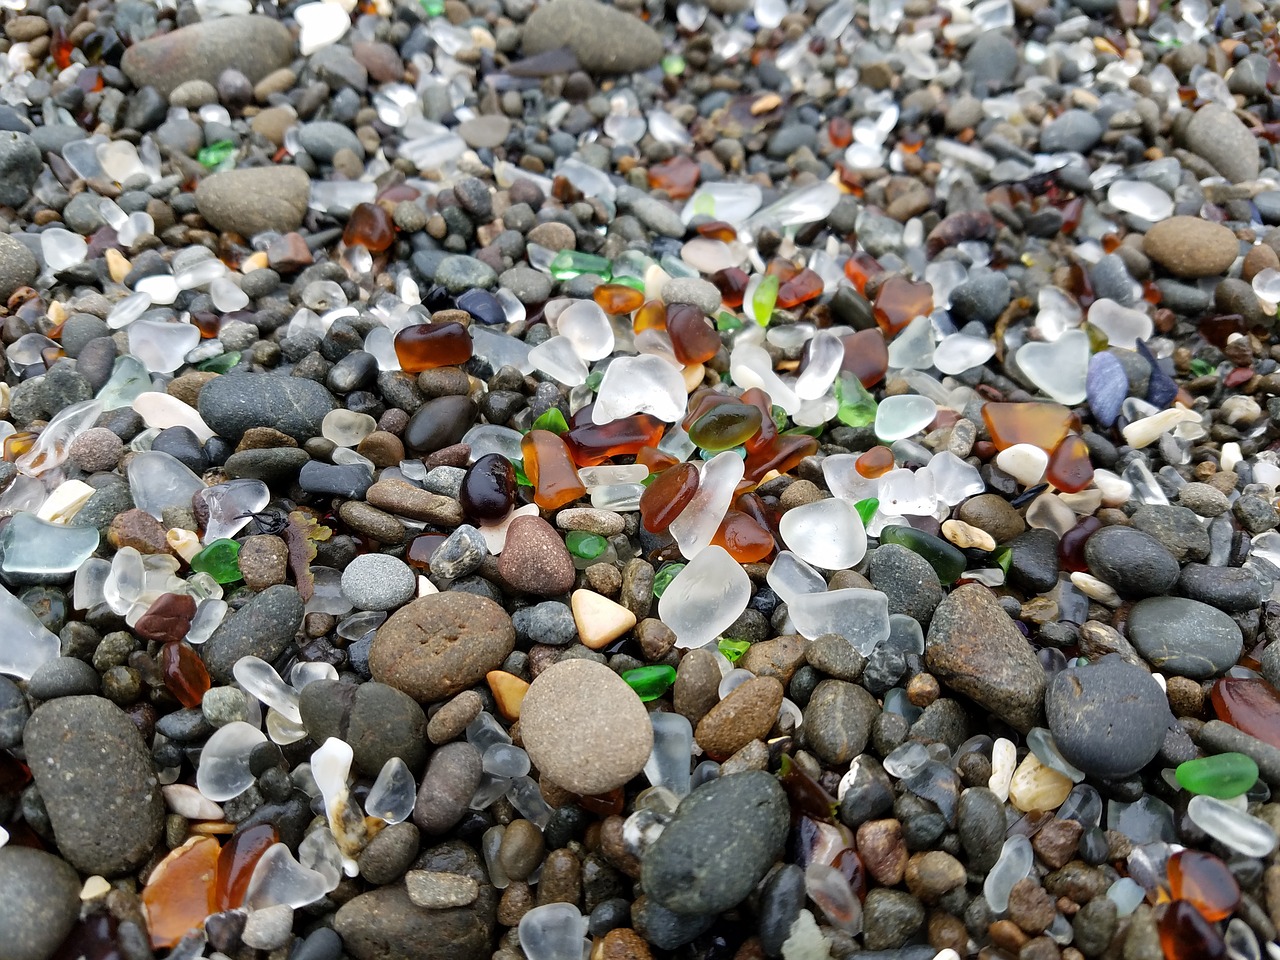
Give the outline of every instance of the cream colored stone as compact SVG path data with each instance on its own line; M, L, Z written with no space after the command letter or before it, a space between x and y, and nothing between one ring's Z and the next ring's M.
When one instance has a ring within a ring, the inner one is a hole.
M992 772L987 786L1002 802L1008 799L1010 783L1016 766L1016 746L1009 740L1005 738L997 738L993 744L992 753Z
M486 680L493 694L499 711L507 722L514 722L520 718L522 702L531 684L510 673L498 669L486 673Z
M986 531L960 520L954 519L949 519L942 524L942 534L949 542L962 549L976 549L990 552L996 549L997 544L994 538Z
M635 627L637 619L634 613L617 603L591 590L579 589L571 595L571 608L582 644L593 650L601 649Z
M1014 772L1009 787L1009 800L1016 809L1025 812L1056 810L1065 801L1073 786L1073 782L1066 776L1042 764L1033 753L1029 753Z

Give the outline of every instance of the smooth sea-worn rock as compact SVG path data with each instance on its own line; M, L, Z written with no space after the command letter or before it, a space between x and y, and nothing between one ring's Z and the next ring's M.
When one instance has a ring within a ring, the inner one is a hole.
M313 740L320 744L330 737L338 737L352 746L355 767L367 777L376 778L385 763L393 756L403 760L411 771L419 771L427 758L426 717L420 705L405 693L381 683L372 682L356 685L340 681L320 680L308 684L299 695L299 707L304 725Z
M652 66L661 58L663 50L661 39L647 24L612 6L591 0L556 0L535 10L525 24L521 44L526 55L537 54L564 46L571 48L583 68L590 73L611 74L629 73Z
M750 771L710 781L694 790L678 807L675 816L643 858L641 880L649 897L665 908L681 915L706 915L729 909L744 900L782 852L789 822L787 796L773 776L763 771Z
M1045 681L1044 672L1033 650L989 590L981 585L971 584L956 588L936 609L926 639L925 662L942 683L973 700L1015 727L1025 730L1036 724L1040 716Z
M1103 528L1091 536L1085 546L1085 557L1092 574L1112 586L1123 595L1140 598L1164 594L1175 584L1179 574L1178 563L1159 541L1149 534L1128 527L1116 526Z
M221 436L233 442L239 441L246 431L255 427L271 427L301 442L320 435L322 418L335 407L333 396L320 384L304 378L273 375L231 374L214 378L201 389L198 402L198 411L208 426Z
M303 170L289 166L238 169L213 174L201 180L195 195L197 206L202 216L220 230L233 231L247 238L266 231L287 232L298 228L307 209L310 181Z
M215 84L225 70L235 69L255 83L276 69L287 65L294 53L293 37L283 23L267 16L230 16L196 23L130 46L124 52L119 66L136 86L153 86L166 96L183 83L196 79Z
M200 654L213 677L224 684L232 682L234 665L244 656L256 656L270 663L276 660L293 640L302 621L304 606L296 588L290 585L279 584L270 587L253 597L239 610L229 615L200 648Z
M80 879L75 870L63 860L45 851L12 845L0 849L0 888L6 892L0 899L0 941L6 960L45 960L52 955L79 916Z
M1139 653L1159 671L1205 681L1237 663L1243 648L1243 639L1239 626L1225 613L1204 603L1180 597L1153 597L1134 604L1127 622L1127 636Z
M94 696L73 696L52 701L37 708L27 723L24 740L28 762L48 814L61 856L82 872L113 877L137 868L149 857L162 832L164 806L149 750L127 715L108 700Z

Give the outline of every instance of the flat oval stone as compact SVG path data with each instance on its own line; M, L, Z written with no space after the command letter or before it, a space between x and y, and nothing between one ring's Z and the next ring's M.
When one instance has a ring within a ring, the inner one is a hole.
M331 394L320 384L305 378L257 374L230 374L214 378L201 388L197 408L204 421L222 437L237 443L248 429L255 427L273 427L300 442L319 435L323 418L336 404Z
M122 710L106 699L94 696L73 696L49 702L34 710L24 731L24 748L63 857L83 873L113 877L136 869L148 859L162 832L165 808L150 753L137 729Z
M699 721L695 734L698 744L714 759L725 760L754 739L764 739L776 721L782 704L784 689L780 681L770 676L758 676L743 683L717 704Z
M598 795L623 786L642 770L653 748L653 733L646 709L634 691L610 668L587 659L568 659L552 665L535 677L522 703L520 725L522 741L534 765L546 777L565 790L582 795Z
M698 787L680 803L672 820L646 853L642 865L641 879L647 895L663 908L681 915L708 915L731 909L747 897L782 853L791 816L786 795L774 776L763 771L749 771L717 778Z
M211 175L201 181L195 193L197 207L202 216L220 230L238 233L246 237L269 231L283 233L295 230L300 226L308 204L310 180L300 168L288 166L273 166L231 170ZM312 382L303 378L281 378Z
M279 584L269 587L253 597L239 610L227 617L200 648L200 654L214 679L227 684L233 682L233 667L242 657L252 655L271 663L278 658L293 639L302 622L304 606L295 586Z
M514 647L516 633L506 612L492 600L469 593L449 592L420 597L400 609L379 628L370 650L369 663L373 678L405 692L423 704L443 700L482 681L489 671L497 669Z
M10 845L0 849L0 889L7 891L0 901L0 934L3 938L5 960L40 960L52 956L79 916L80 879L74 870L62 859L40 850Z
M1092 535L1085 545L1085 558L1091 573L1126 596L1139 597L1159 596L1169 591L1180 576L1178 563L1165 547L1153 536L1138 530L1122 526L1104 527Z
M1172 717L1163 691L1149 673L1112 653L1084 666L1063 670L1054 675L1046 690L1045 706L1049 727L1058 749L1066 760L1087 774L1105 779L1120 779L1134 775L1157 755Z
M1225 613L1199 601L1176 597L1154 597L1136 603L1130 612L1127 624L1128 639L1143 657L1159 670L1197 680L1209 679L1237 663L1243 648L1243 638L1239 626Z
M319 744L331 737L342 738L352 747L354 767L368 777L376 777L386 762L393 756L401 758L416 775L427 758L426 717L420 705L405 693L376 681L357 685L337 680L318 680L306 685L299 697L299 707L303 724L314 741Z
M230 16L197 23L137 43L125 50L120 67L137 87L150 85L166 96L182 83L198 79L215 85L220 75L227 69L238 70L254 84L277 68L287 66L293 54L293 37L281 21L264 16Z

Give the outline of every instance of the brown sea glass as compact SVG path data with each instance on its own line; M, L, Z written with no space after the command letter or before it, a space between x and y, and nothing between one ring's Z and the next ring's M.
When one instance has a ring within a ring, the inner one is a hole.
M1094 473L1087 445L1081 435L1069 434L1054 448L1050 456L1045 478L1058 489L1067 493L1074 493L1084 489L1092 482Z
M888 368L887 344L883 332L874 328L843 336L844 356L841 369L856 376L865 388L869 389L879 383L884 377Z
M524 471L534 487L534 502L543 509L554 510L573 502L586 494L586 489L578 476L576 464L565 441L557 434L544 430L531 430L521 442Z
M1167 866L1170 893L1173 899L1190 902L1207 921L1214 922L1226 919L1234 912L1240 901L1240 890L1234 875L1222 860L1208 852L1188 849L1179 852L1170 857Z
M1244 732L1275 747L1280 749L1280 694L1266 680L1247 678L1223 678L1214 683L1211 693L1211 701L1217 718Z
M856 251L845 263L843 269L846 276L854 286L858 293L865 295L866 288L870 280L879 276L885 272L883 268L873 257L862 251Z
M636 414L601 425L588 422L571 428L564 436L564 442L570 451L573 461L579 466L596 466L615 456L635 455L642 448L656 445L662 437L665 427L663 422L648 414Z
M1088 572L1088 566L1084 553L1085 542L1102 526L1102 522L1095 517L1090 516L1081 519L1061 537L1059 544L1059 557L1062 568L1068 572Z
M208 915L215 912L215 878L220 846L214 838L199 836L191 839L165 857L151 874L141 896L146 915L152 948L169 949L176 945L186 933L199 927Z
M761 561L768 557L775 548L775 541L770 531L746 513L731 509L726 512L725 516L710 543L723 547L738 563L752 563Z
M416 324L404 327L394 337L394 348L402 370L408 373L414 373L445 366L458 366L471 359L473 347L470 335L465 327L456 322Z
M645 302L643 292L624 284L609 283L597 286L593 293L593 299L601 309L610 314L628 314L640 308Z
M134 630L141 638L155 642L178 641L185 637L196 612L196 602L193 596L183 594L165 593L155 600L135 625Z
M1157 925L1160 943L1165 960L1223 960L1228 956L1225 943L1221 935L1200 913L1194 905L1184 900L1175 900L1167 906Z
M664 532L694 497L698 488L699 476L697 468L692 463L682 462L660 473L640 497L640 509L642 524L647 531L655 534Z
M466 518L476 522L495 522L504 518L514 508L516 497L516 476L510 461L500 454L492 453L481 456L466 470L460 487L459 500Z
M643 303L633 316L633 331L637 334L649 329L666 330L667 314L666 308L662 301L656 300L651 300Z
M411 567L424 572L430 571L430 560L435 551L447 538L444 534L427 533L415 537L410 543L405 555L405 560Z
M885 280L878 289L874 304L874 317L886 336L892 337L907 326L916 317L929 315L933 309L933 291L930 283L911 281L902 276L892 276Z
M823 279L814 271L806 267L793 277L780 285L775 306L785 309L791 309L799 305L816 299L822 295L824 287Z
M243 903L254 869L262 855L278 841L278 833L272 824L257 824L234 834L223 846L218 857L216 867L215 904L216 910L221 911L239 908Z
M770 445L755 451L749 451L745 465L745 479L754 484L760 482L773 470L781 474L790 473L805 457L817 454L818 442L816 438L805 435L779 435Z
M202 660L191 647L181 642L167 642L161 649L160 665L166 689L186 708L197 708L201 706L203 696L211 687L210 675Z
M343 233L343 242L348 246L362 245L371 253L381 253L388 249L395 240L395 226L391 215L381 206L375 203L360 203L352 211Z
M730 267L721 270L711 275L711 281L721 293L723 305L730 309L737 309L741 307L744 301L746 289L750 281L749 274L737 267Z
M868 479L874 479L882 476L894 467L895 463L894 454L890 448L882 445L877 445L862 453L855 462L855 469L858 474Z
M1027 443L1039 447L1047 452L1052 452L1066 436L1071 426L1073 417L1070 409L1059 404L1044 402L1011 403L1003 402L989 402L982 407L982 416L997 450L1002 450L1019 443Z
M688 304L670 304L667 309L667 329L676 358L683 364L703 363L714 357L721 347L720 337L712 324L698 308Z
M672 200L683 200L691 196L699 181L701 169L698 163L683 153L649 167L648 178L650 189L665 191Z

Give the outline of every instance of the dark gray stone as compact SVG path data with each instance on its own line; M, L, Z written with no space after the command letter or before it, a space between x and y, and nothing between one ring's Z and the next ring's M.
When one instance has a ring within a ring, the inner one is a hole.
M1086 774L1104 779L1122 779L1138 772L1156 756L1172 719L1164 693L1149 673L1112 653L1084 666L1062 670L1053 677L1046 690L1045 707L1050 731L1062 756Z
M788 799L775 777L763 771L749 771L715 779L699 786L680 803L672 820L644 856L641 877L647 895L659 905L683 916L701 916L731 909L747 897L783 851L790 820Z
M422 779L413 813L413 822L426 833L433 835L445 833L458 823L466 812L468 804L480 782L482 773L480 752L472 745L464 740L447 744L433 754Z
M877 701L862 687L841 680L829 679L821 682L816 686L804 710L803 737L808 748L824 761L832 765L847 764L864 750L874 722L880 711Z
M1244 568L1211 566L1197 563L1190 563L1182 568L1178 583L1178 591L1184 596L1215 607L1228 613L1245 613L1260 606L1268 592L1251 571Z
M20 287L29 285L34 282L39 271L39 264L34 254L23 244L7 234L0 234L0 299L6 300Z
M1086 153L1101 138L1103 131L1102 124L1087 110L1073 109L1064 112L1054 119L1040 131L1040 149L1046 153L1069 152Z
M0 204L17 208L25 204L30 197L32 188L43 167L40 150L28 134L11 131L0 131Z
M1204 681L1236 664L1243 649L1243 638L1239 626L1225 613L1204 603L1180 597L1152 597L1133 605L1127 624L1127 637L1139 653L1158 670Z
M965 789L960 795L957 811L958 836L968 858L969 868L985 875L998 860L1007 828L1003 804L991 790L983 787Z
M80 871L113 877L133 870L146 861L162 834L164 806L150 754L137 729L124 712L109 701L95 696L74 696L48 702L34 711L25 729L24 741L27 757L62 856Z
M88 663L72 657L57 657L37 667L27 685L28 693L37 700L50 700L75 695L98 694L100 686L100 678L96 670Z
M21 846L9 845L0 849L0 888L6 892L0 899L0 940L5 960L45 960L52 956L79 916L80 879L75 870L64 861L49 853Z
M936 607L943 599L943 591L939 578L931 565L920 555L899 544L882 544L870 553L868 577L875 588L886 595L890 614L904 614L911 617L927 628Z
M214 679L222 683L231 683L234 679L232 672L236 662L244 656L253 655L271 663L281 655L293 640L302 622L304 605L295 587L279 584L269 587L249 600L242 608L231 615L218 627L199 651Z
M399 757L416 774L427 760L426 717L420 705L405 693L383 684L372 681L358 685L340 681L320 680L307 685L298 699L304 725L313 740L318 744L330 737L342 739L352 746L355 766L367 777L376 777L386 762L393 757Z
M583 69L589 73L620 74L644 70L658 63L663 55L663 40L650 26L626 12L593 0L555 0L536 9L525 22L522 38L523 51L528 56L567 46L573 51Z
M1053 531L1045 529L1030 529L1006 543L1011 552L1009 579L1012 585L1029 594L1040 594L1052 590L1058 584L1059 566L1059 538Z
M1210 541L1208 532L1194 512L1183 505L1145 505L1132 516L1133 527L1150 535L1160 542L1178 562L1204 560L1210 551Z
M245 431L253 427L273 427L301 442L320 435L322 418L336 406L333 396L321 385L306 378L256 374L229 374L212 379L201 389L198 401L198 411L209 427L223 437L234 442L239 440Z
M1177 581L1179 574L1178 563L1159 540L1147 533L1124 526L1111 526L1099 530L1090 537L1085 546L1085 558L1091 574L1112 586L1121 594L1132 597L1158 596L1167 593Z

